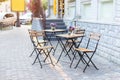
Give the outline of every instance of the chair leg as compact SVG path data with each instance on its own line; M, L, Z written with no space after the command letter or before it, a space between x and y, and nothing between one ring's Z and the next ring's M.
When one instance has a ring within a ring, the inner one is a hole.
M42 64L39 58L39 57L38 55L38 60L41 68L42 68Z
M68 52L71 52L69 51L72 50L73 44L71 44L71 43L67 41L65 45L66 47L70 47L69 48ZM70 55L68 53L64 56Z
M47 56L46 52L43 50L42 50L45 55L46 56ZM45 62L47 58L45 57L46 58L42 61Z
M31 64L34 65L39 55L39 53L38 53L33 63Z
M74 55L70 65L70 69L72 65L74 60L76 57L76 51L73 52Z
M84 56L82 56L81 52L78 52L79 56L83 58L81 59L84 65L86 63L87 65L87 62L84 58Z
M86 53L86 55L89 60L88 62L90 63L91 62L96 69L98 69L95 65L92 60L92 58L94 54L94 52L91 56L90 58Z
M44 62L45 62L49 55L47 55L52 51L52 47L49 52L47 50L48 54L45 53L47 52L43 51L46 56L44 60Z
M58 46L59 42L57 42L57 44L53 53L53 57L55 54L55 52Z
M50 55L50 52L52 52L47 50L48 56L50 60L52 65L54 66L52 59Z
M41 50L37 53L37 51L35 50L37 55L33 63L32 64L33 66L38 58L38 61L40 65L41 69L42 68L42 64L39 58L39 56L41 53L40 54Z
M56 63L56 65L59 61L59 60L61 57L63 53L63 51L62 51Z
M31 57L32 56L35 50L35 47L34 49L30 55L28 56Z
M92 58L94 54L93 52L93 54L90 58L86 53L86 55L89 60L86 65L83 71L84 73L89 64L91 62L96 69L99 70L94 63L93 64Z
M84 53L80 55L79 54L80 58L77 63L75 67L73 68L77 68L81 60L83 59ZM79 53L78 50L77 52Z
M46 57L45 58L43 61L45 62L48 57L49 57L50 60L52 65L54 65L51 58L50 53L52 51L52 47L49 51L47 49L47 53L43 50L44 53Z
M38 53L36 47L34 50L37 56L36 57L33 63L32 64L32 65L36 62L37 58L38 54L39 56L39 51Z

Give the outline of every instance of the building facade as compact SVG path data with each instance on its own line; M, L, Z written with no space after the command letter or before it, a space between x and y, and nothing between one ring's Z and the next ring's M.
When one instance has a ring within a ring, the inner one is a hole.
M84 28L86 31L86 35L87 35L92 32L96 32L102 34L100 42L98 49L96 53L97 54L102 57L107 59L112 62L120 65L120 0L64 0L64 11L64 15L61 17L59 16L59 12L57 15L50 14L57 18L63 18L67 26L72 25L74 25L74 20L76 20L77 26L81 27L79 28ZM61 6L60 4L56 4L59 6L59 5ZM63 7L61 7L59 8L63 8Z

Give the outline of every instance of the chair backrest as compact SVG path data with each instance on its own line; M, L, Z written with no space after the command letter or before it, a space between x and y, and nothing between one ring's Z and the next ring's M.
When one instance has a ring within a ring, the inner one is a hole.
M85 29L80 29L80 28L76 30L75 34L83 34L84 35L85 33ZM78 47L79 46L80 46L82 41L84 36L83 35L83 37L80 37L75 40L79 41Z
M45 36L44 31L37 31L35 35L37 40L37 41L42 39L42 41Z
M90 45L90 41L92 44L93 46L94 44L94 52L95 52L98 46L99 41L101 36L101 34L95 33L91 33L89 37L88 42L86 47L87 49Z
M36 30L34 30L28 29L29 34L31 42L32 42L33 46L37 47L35 46L37 46L36 41L37 41L36 37L35 33L36 35Z
M100 39L100 37L101 35L97 33L91 33L90 35L90 39L93 39L99 41Z
M36 35L37 37L42 36L40 37L45 37L45 32L41 30L42 31L36 31Z
M35 38L40 37L44 37L45 35L44 31L39 31L28 29L29 34L31 38L37 37Z
M37 45L41 46L40 42L39 44L40 37L42 40L45 35L44 31L38 31L29 29L28 31L30 36L30 38L34 46L39 46Z
M28 29L29 35L32 41L32 39L36 36L35 33L36 35L36 30L34 30Z
M76 34L85 34L85 29L77 29L75 33Z

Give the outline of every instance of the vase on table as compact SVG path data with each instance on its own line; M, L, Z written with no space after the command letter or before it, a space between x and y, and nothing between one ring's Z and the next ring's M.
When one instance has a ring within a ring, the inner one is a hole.
M55 29L57 25L56 23L51 23L50 22L51 30L55 30Z
M73 35L75 33L73 31L69 31L68 34L69 35Z
M55 27L51 26L51 30L55 30Z

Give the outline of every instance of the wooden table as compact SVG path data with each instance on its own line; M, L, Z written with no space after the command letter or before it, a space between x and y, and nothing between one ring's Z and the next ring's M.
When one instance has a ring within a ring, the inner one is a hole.
M49 41L51 46L53 46L51 42L52 35L54 35L56 39L58 38L56 36L58 33L62 33L66 31L65 29L55 29L55 30L52 30L52 29L46 29L46 30L44 30L47 35L47 33L51 33L48 39L48 36L47 36L48 41ZM54 55L58 45L58 42L57 42L57 45L55 47L53 55ZM58 40L57 40L58 41Z
M84 37L84 34L67 34L69 33L65 34L56 35L58 38L58 42L60 43L62 50L58 59L57 62L57 64L60 59L64 51L65 53L66 51L66 55L68 55L68 56L71 61L71 58L68 53L70 52L70 51L74 46L76 48L80 45L76 45L75 40L76 38L80 37ZM67 50L65 45L68 41L69 40L73 41L72 42L72 45L70 46L68 50ZM66 40L65 44L64 45L63 40L60 38L65 38Z

